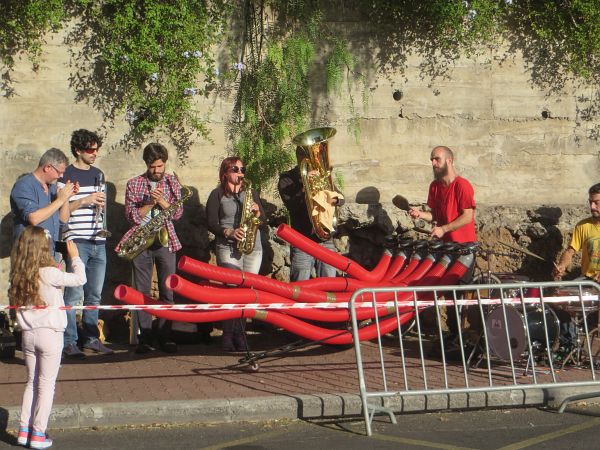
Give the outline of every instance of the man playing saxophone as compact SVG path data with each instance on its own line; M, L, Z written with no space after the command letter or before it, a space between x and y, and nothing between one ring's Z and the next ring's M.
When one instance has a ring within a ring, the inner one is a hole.
M150 297L153 264L156 264L160 300L173 304L173 292L165 287L165 279L176 272L176 253L182 246L176 234L173 222L181 218L183 211L181 185L175 176L165 173L168 151L164 146L158 143L150 143L144 148L143 159L147 167L146 172L129 180L126 187L125 202L125 212L127 220L134 225L123 237L115 249L118 253L124 248L128 248L128 240L137 235L136 231L157 216L165 215L163 228L152 236L145 237L150 245L132 258L135 289ZM155 340L163 351L173 353L177 351L177 347L170 337L171 323L160 318L157 332L153 334L152 315L144 311L137 311L136 320L140 333L135 353L146 353L153 350ZM174 212L170 205L176 206L180 203Z
M210 193L206 206L206 211L209 230L215 235L217 265L251 273L258 273L261 266L263 252L260 236L255 225L241 223L245 220L254 224L262 222L265 216L260 199L256 191L247 189L248 185L245 181L245 167L239 157L228 157L222 161L219 172L219 185ZM244 336L244 321L238 320L228 320L223 322L223 349L228 352L248 350ZM252 239L253 246L238 244Z

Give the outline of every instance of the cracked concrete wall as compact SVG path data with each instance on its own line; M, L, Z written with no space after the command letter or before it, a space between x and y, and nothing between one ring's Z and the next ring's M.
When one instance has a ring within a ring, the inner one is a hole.
M349 203L387 203L399 192L415 203L424 202L431 177L429 154L433 146L443 144L455 149L457 170L473 183L479 205L524 205L585 204L587 188L598 180L598 142L587 137L591 125L577 123L578 97L588 93L570 86L559 92L548 93L533 86L523 61L518 57L500 63L501 54L491 51L479 59L460 59L444 79L434 80L421 77L419 57L409 57L405 71L390 72L370 80L368 107L358 111L360 132L358 140L345 128L351 116L348 96L315 100L314 126L330 125L339 131L330 144L331 162L344 181L344 192ZM33 170L42 151L56 146L68 153L70 133L77 128L99 129L103 118L91 105L75 102L75 92L69 87L70 65L68 51L60 34L50 36L43 48L40 70L34 73L27 61L20 61L11 76L16 96L0 98L0 163L6 175L0 179L0 303L6 300L6 282L8 274L11 225L9 199L10 189L19 175ZM187 254L208 259L208 238L203 210L209 192L216 185L218 165L226 150L225 123L232 109L232 98L213 97L198 100L199 110L210 113L210 129L213 142L200 141L193 146L185 167L173 158L169 165L195 193L186 211L187 218L183 226ZM109 225L117 239L127 227L122 218L125 181L144 170L140 148L127 152L115 145L127 130L127 121L119 117L108 132L96 165L106 172L110 185ZM264 192L264 198L276 206L281 203L273 192ZM403 93L398 101L393 96L395 90ZM147 140L165 140L163 136L153 136ZM361 93L357 86L354 94L358 100ZM357 34L356 39L367 39L364 35Z

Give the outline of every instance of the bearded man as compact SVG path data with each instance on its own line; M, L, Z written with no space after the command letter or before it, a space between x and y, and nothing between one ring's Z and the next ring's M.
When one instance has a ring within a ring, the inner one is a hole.
M171 204L181 199L181 186L176 177L165 172L169 152L161 143L150 143L144 148L143 157L147 169L145 173L131 179L127 183L125 197L125 209L126 217L133 226L123 237L115 249L117 253L138 227L145 225L154 217L169 208ZM179 206L170 218L165 218L164 222L168 235L167 241L163 242L157 238L151 246L144 250L132 260L135 289L150 297L153 266L156 265L160 301L173 304L173 292L165 286L165 280L176 271L176 253L182 246L176 234L173 222L180 219L183 213L183 206ZM177 351L177 346L171 339L171 322L160 319L156 334L153 329L152 315L145 311L137 311L136 322L140 331L136 353L147 353L153 350L154 341L157 341L159 346L164 352L173 353Z
M474 220L475 201L473 188L469 181L457 174L454 165L454 154L450 148L443 146L437 146L432 150L430 158L432 165L434 180L430 185L427 203L432 212L421 211L414 208L409 209L409 215L414 219L419 218L434 224L430 236L448 242L454 242L461 243L477 241Z
M582 220L575 227L569 247L563 252L558 263L555 267L553 274L554 279L558 280L562 279L574 256L577 252L581 251L582 255L581 268L581 279L590 279L599 283L600 280L600 182L590 187L588 191L588 203L590 210L590 217Z

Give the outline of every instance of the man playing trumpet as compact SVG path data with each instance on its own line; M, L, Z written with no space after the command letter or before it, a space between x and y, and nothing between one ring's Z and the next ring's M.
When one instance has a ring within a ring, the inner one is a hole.
M85 267L87 282L83 287L66 287L64 294L65 305L70 306L76 305L83 297L83 304L96 306L100 304L106 269L106 236L102 233L103 221L96 220L99 212L104 212L106 198L104 192L100 192L99 186L104 179L104 173L94 166L103 140L95 133L82 128L73 132L71 139L71 151L76 160L66 168L63 176L58 182L59 189L70 180L77 188L77 193L70 198L68 211L61 209L61 221L67 223L62 239L74 241ZM110 354L114 352L99 341L98 318L98 310L91 309L82 311L81 333L79 336L76 318L76 312L72 310L67 311L67 326L65 330L63 355L68 358L84 358L84 353L78 348L78 340L82 347L103 354ZM71 262L67 260L67 271L71 271Z

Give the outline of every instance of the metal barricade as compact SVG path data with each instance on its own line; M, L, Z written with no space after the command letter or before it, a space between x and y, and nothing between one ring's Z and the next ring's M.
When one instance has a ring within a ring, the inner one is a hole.
M600 285L591 281L535 283L530 282L477 285L359 289L352 297L349 306L352 322L360 394L367 435L372 435L371 423L376 413L386 413L395 424L394 409L385 406L386 398L424 395L505 391L600 386L596 373L599 366L598 326ZM360 342L360 327L356 309L372 308L377 335L374 341ZM384 303L376 300L378 295L394 307L397 330L382 337L381 322L389 324L390 316L378 317L375 309ZM561 413L569 401L600 396L600 387L596 392L566 396L559 409ZM375 341L378 348L372 349L366 361L363 356L363 345L373 346ZM388 299L393 293L393 302Z

